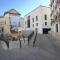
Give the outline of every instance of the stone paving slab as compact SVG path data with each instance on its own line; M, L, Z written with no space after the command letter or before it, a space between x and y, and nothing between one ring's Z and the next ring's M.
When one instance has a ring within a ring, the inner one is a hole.
M42 50L44 49L34 48L27 48L29 47L25 48L18 49L10 50L1 50L0 53L0 60L55 60L59 57L57 57L53 54L52 54L49 52Z
M37 39L35 44L36 44L34 48L30 46L25 47L23 48L13 49L9 50L11 49L5 50L4 50L0 48L0 60L60 60L60 48L56 47L52 42L50 38L49 39L50 35L39 35L38 33ZM49 36L49 37L48 37L48 36Z

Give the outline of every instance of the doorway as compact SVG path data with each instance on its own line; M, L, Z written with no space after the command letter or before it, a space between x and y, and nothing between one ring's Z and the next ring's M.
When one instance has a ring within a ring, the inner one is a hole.
M52 30L49 28L43 28L43 34L48 34L48 31Z

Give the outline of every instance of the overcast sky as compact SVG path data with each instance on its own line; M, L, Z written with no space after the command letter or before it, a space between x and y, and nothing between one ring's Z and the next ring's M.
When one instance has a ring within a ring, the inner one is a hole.
M25 15L40 5L47 6L49 6L50 2L50 0L0 0L0 15L3 15L4 12L13 8L15 8L18 12L22 14L23 17Z

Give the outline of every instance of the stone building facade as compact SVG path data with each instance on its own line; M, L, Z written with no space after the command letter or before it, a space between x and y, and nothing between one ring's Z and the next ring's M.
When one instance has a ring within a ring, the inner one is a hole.
M51 2L50 6L51 8L51 18L52 30L54 32L60 33L60 0L50 0Z
M19 24L21 23L20 19L21 21L21 14L14 9L12 9L10 10L5 12L4 15L5 16L0 16L0 33L1 31L5 34L9 34L13 36L19 35L18 34L18 27L20 26L21 27ZM22 24L23 24L23 23L22 22Z

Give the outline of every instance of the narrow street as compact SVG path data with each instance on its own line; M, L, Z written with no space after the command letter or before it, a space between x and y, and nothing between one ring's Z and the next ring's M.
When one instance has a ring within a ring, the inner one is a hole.
M54 41L52 41L51 36L49 34L46 34L46 35L44 34L44 35L43 34L38 34L36 39L35 44L33 48L32 46L28 46L24 48L20 48L20 49L12 49L12 50L2 50L2 49L0 49L0 60L60 60L60 48L59 47L56 47L56 45L54 44ZM32 43L32 42L29 42ZM32 41L30 40L30 41Z

